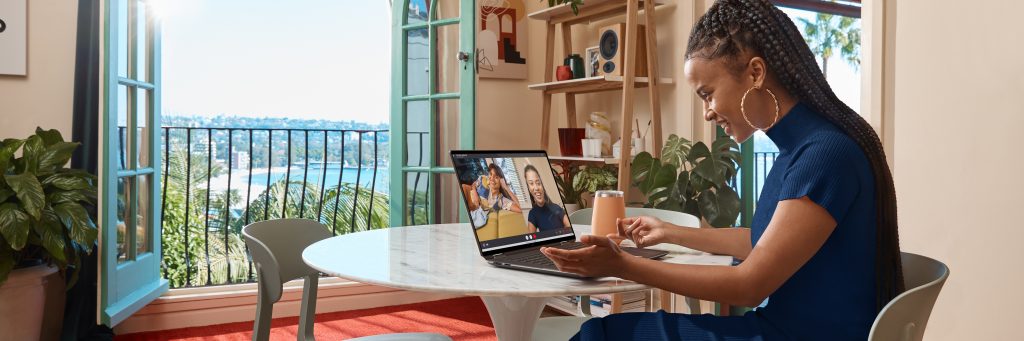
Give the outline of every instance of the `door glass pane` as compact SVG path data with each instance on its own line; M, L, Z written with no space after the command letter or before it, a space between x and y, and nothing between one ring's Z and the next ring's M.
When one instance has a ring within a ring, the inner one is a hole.
M437 164L447 168L452 166L450 157L448 151L455 149L460 149L459 133L460 135L459 117L460 101L456 99L440 100L435 102L438 121L438 130L436 136L437 140L435 145L437 146L435 156Z
M152 222L150 208L152 197L151 189L152 181L152 175L138 176L137 206L136 227L136 254L139 255L151 251L149 241L150 232L152 229Z
M403 216L405 216L406 225L420 225L429 223L429 214L430 206L429 189L431 185L430 177L430 173L422 172L411 172L406 174L406 197Z
M136 31L136 37L133 43L133 50L135 54L137 69L134 76L137 80L148 82L149 78L148 74L149 70L148 55L147 53L148 47L146 43L148 38L147 17L147 6L145 1L135 1L136 7L135 27Z
M427 0L408 0L407 23L410 24L421 23L427 21L428 17L429 8L427 4Z
M124 177L118 178L117 185L117 262L122 263L128 260L128 231L134 228L129 216L131 207L131 203L130 190L132 177Z
M459 25L454 24L437 27L437 38L435 42L435 48L437 52L435 63L436 69L437 79L434 80L435 84L435 93L450 93L459 91L459 83L460 73L463 63L456 58L459 51Z
M136 159L138 163L138 168L147 168L151 165L150 156L150 125L148 111L149 113L149 95L150 91L143 89L135 89L137 95L136 100L136 108L135 117L137 126L137 130L135 135L137 148L136 153Z
M406 104L407 108L406 129L407 150L406 154L405 165L412 166L429 166L429 148L431 148L430 125L430 110L428 101L411 101Z
M436 19L444 19L455 18L459 16L460 12L460 0L434 0L438 2L437 3L434 15ZM515 3L521 4L524 2L516 2Z
M116 123L118 128L116 139L111 140L115 144L112 149L116 153L118 169L129 169L127 161L128 152L129 130L128 114L130 106L129 90L127 86L123 85L118 85Z
M428 30L427 28L420 28L407 31L406 66L407 84L406 91L406 95L420 95L427 94L429 82L429 60L430 56Z
M120 39L117 39L117 75L123 77L128 77L129 51L129 42L128 15L129 11L128 6L128 2L123 1L118 4L117 23L117 35Z

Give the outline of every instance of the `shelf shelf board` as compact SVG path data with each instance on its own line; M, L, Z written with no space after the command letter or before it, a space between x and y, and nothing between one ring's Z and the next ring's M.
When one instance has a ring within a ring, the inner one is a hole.
M528 88L534 90L541 90L548 94L561 93L573 93L578 94L605 91L621 90L623 86L623 76L616 76L606 75L592 77L542 83L529 85ZM647 87L649 79L646 77L635 77L634 86L637 88ZM672 78L659 78L658 83L660 85L673 84Z
M587 0L584 5L579 6L579 15L574 14L569 3L554 6L528 14L528 18L536 20L548 21L553 24L558 24L564 22L568 22L572 24L596 21L606 18L625 14L625 9L627 4L627 0ZM656 7L664 5L664 0L654 0ZM638 7L642 13L643 10L643 0L641 0Z
M585 162L589 162L609 164L618 164L620 159L611 157L605 158L587 157L567 156L549 156L550 161L568 161Z

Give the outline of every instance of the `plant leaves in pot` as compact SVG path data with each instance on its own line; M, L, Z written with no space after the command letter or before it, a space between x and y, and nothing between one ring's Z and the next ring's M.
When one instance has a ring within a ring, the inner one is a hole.
M69 268L80 268L81 254L90 252L97 238L98 230L87 208L96 206L96 177L84 171L71 169L65 167L79 143L65 142L59 131L37 128L36 133L25 139L5 139L0 142L0 299L0 312L11 309L20 313L27 309L26 303L6 296L5 291L24 282L23 273L41 277L59 270L63 279ZM12 323L19 329L38 332L38 328L15 322L15 316L4 314L4 323ZM67 283L68 289L77 282L77 271L72 271ZM42 301L35 304L41 313ZM50 272L38 270L51 268Z

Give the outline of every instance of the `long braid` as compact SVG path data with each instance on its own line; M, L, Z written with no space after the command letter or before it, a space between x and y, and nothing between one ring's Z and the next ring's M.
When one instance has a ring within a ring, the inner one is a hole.
M766 0L718 0L700 19L691 32L685 58L697 57L711 59L726 58L736 64L737 73L740 69L738 57L745 51L750 51L763 58L783 86L798 99L811 107L842 130L861 147L869 161L875 178L876 206L876 307L878 311L893 298L905 290L899 244L895 191L892 175L887 163L883 147L874 129L858 114L837 98L822 73L814 56L797 28L787 15Z

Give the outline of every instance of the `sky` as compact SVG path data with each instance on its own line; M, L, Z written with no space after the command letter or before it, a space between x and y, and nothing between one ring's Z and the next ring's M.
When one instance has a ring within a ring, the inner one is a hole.
M162 21L163 115L194 115L203 116L230 115L252 117L285 117L303 119L352 120L371 123L389 122L390 58L390 6L386 0L367 1L307 0L286 1L272 0L162 0L156 9Z
M372 123L388 122L390 92L390 6L387 0L360 1L316 0L164 0L157 3L157 11L163 22L163 110L165 115L280 117L310 119L351 120ZM840 98L857 112L860 106L860 73L837 55L830 60L829 81ZM788 15L813 19L813 12L783 8Z

